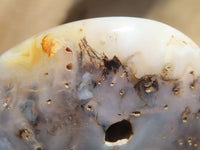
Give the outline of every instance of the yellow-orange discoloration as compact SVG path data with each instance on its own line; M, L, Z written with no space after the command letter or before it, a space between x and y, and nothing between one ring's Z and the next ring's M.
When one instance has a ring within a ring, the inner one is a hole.
M39 62L42 55L41 52L40 48L37 46L36 39L34 39L30 48L29 47L29 51L26 51L28 52L21 55L28 57L27 58L29 57L30 61L28 61L32 64L35 64Z
M52 57L55 53L56 42L52 35L51 34L47 34L42 40L41 46L42 44L42 50L46 53L47 53L49 57Z
M37 37L34 37L33 39L26 42L20 46L15 47L10 53L6 53L2 58L2 61L8 65L14 65L15 67L18 66L22 66L27 69L31 68L32 65L40 62L42 56L42 52L41 48L37 43Z

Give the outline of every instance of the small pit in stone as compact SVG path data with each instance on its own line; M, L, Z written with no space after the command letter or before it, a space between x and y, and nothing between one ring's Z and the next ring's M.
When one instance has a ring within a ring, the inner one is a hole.
M136 83L136 85L134 87L136 91L136 92L141 99L141 100L145 101L148 105L153 105L154 103L153 99L154 101L156 98L156 92L158 92L159 88L159 83L158 85L157 77L155 76L148 75L143 77Z
M72 63L71 63L67 65L66 66L67 71L68 70L72 70Z
M45 101L47 102L46 103L49 105L50 105L52 101L53 100L49 99Z
M35 150L44 150L44 149L40 147L36 147Z
M28 140L30 138L31 134L31 132L27 129L20 129L18 132L18 136L23 139Z
M118 122L117 122L109 126L105 133L105 141L108 146L112 146L125 144L129 141L133 134L133 129L131 123L127 120L123 120Z
M67 51L65 52L72 53L72 50L68 47L67 46L65 50Z

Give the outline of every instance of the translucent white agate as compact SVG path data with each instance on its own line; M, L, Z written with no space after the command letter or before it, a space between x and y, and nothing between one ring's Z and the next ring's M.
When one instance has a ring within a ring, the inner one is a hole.
M124 17L110 17L84 20L66 24L36 35L4 53L0 58L0 150L120 150L200 150L200 83L199 79L200 73L200 49L193 41L177 30L164 24L154 21L145 19Z

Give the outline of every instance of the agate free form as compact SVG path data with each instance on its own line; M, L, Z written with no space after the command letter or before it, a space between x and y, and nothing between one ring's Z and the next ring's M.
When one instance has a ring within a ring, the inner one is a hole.
M63 25L34 36L8 51L0 56L0 150L200 150L200 49L193 41L182 33L167 25L152 20L124 17L110 17L84 20Z

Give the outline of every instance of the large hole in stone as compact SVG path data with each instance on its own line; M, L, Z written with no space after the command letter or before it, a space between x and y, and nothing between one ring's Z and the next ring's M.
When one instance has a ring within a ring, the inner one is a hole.
M106 130L105 135L105 140L108 145L110 145L112 144L110 143L114 143L111 145L117 145L125 144L131 137L133 135L133 131L132 126L130 122L126 120L122 120L122 121L117 122L113 124ZM124 142L120 144L120 141L124 141ZM114 144L115 143L117 144Z

